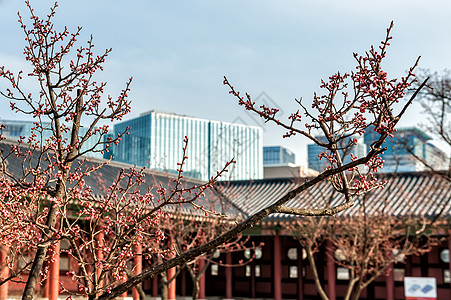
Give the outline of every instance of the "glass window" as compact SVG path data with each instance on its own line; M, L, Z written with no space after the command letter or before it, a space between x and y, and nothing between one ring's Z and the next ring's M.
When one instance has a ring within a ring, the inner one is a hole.
M261 259L262 257L262 249L259 247L258 246L255 250L255 258L257 259Z
M213 276L217 276L219 273L219 265L217 264L212 264L211 267L211 275Z
M451 282L450 279L450 270L446 269L444 270L443 271L443 282L445 283L449 283Z
M219 258L221 253L220 252L218 249L216 249L213 254L213 258Z
M440 259L445 263L449 263L450 261L450 256L449 249L445 249L441 251L440 255Z
M251 255L250 249L246 249L244 252L244 256L246 259L250 259Z
M297 266L290 266L289 271L289 278L298 278L298 270Z
M337 279L340 280L349 280L350 278L349 269L347 268L342 267L338 267L337 270Z
M394 271L394 280L398 282L403 282L404 280L405 274L405 270L400 268L395 268Z
M297 260L298 255L297 252L297 248L290 248L287 253L288 258L291 260Z
M245 275L246 277L250 277L251 275L251 267L250 265L246 265L245 268Z
M261 275L261 269L260 265L256 265L255 268L255 275L256 277L260 277Z
M69 258L67 257L61 257L60 260L60 270L64 271L68 271L69 269Z

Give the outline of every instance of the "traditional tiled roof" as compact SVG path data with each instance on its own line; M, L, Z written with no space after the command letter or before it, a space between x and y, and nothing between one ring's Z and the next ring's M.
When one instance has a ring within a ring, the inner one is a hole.
M134 166L128 164L112 161L85 178L86 185L92 189L92 193L95 198L100 198L104 196L105 188L109 187L116 181L120 171L123 169L127 171ZM215 211L233 217L240 217L243 213L236 206L214 189L207 189L205 192L205 197L199 198L196 202L199 206L203 206L208 210ZM169 193L175 185L174 181L177 177L175 174L167 173L147 169L144 170L145 180L138 189L143 193L147 192L150 187L157 201L160 198L156 191L162 185ZM8 157L6 167L8 172L16 175L17 178L21 177L23 173L22 165L23 159L12 155ZM177 206L177 211L188 217L200 218L205 217L205 212L194 208L190 205L184 205L182 206ZM0 152L4 155L8 153L13 145L18 145L15 141L4 140L0 142ZM184 188L201 185L205 182L196 179L188 178L183 178L181 183ZM86 169L101 163L105 163L106 160L94 158L88 158L83 163L83 168ZM31 161L31 166L36 165L38 153L35 152ZM167 206L165 210L174 211L174 206ZM78 167L78 161L74 161L72 168ZM185 194L185 198L189 199L192 195ZM26 181L32 181L31 175ZM24 167L28 167L28 160ZM43 165L47 164L43 160Z
M384 189L378 189L369 193L365 197L366 210L370 214L377 214L381 212L401 217L409 215L427 217L434 217L441 212L440 217L451 219L451 182L432 173L416 173L380 174L380 180L390 180ZM267 206L273 203L306 180L301 178L295 179L283 178L281 179L272 179L220 182L212 189L208 190L206 196L200 205L206 205L233 217L238 216L243 217L250 216ZM344 202L343 195L336 192L328 181L324 181L307 190L297 197L289 201L286 206L301 208L322 208L327 201L333 206ZM122 168L129 169L130 165L116 162L112 162L85 179L86 183L91 186L95 195L101 198L103 192L98 183L102 181L105 186L110 186L114 181ZM174 175L149 170L145 170L146 181L139 189L146 192L149 187L162 185L168 189L173 185ZM19 159L9 156L7 169L14 174L21 174L22 168ZM359 197L354 206L338 215L344 216L357 215L360 211L363 199ZM15 142L1 141L0 146L0 151L7 152ZM199 185L203 182L192 179L185 179L183 183L186 186ZM205 215L201 212L193 211L187 206L185 213L194 215ZM287 218L289 216L282 214L273 214L269 219ZM96 159L90 159L85 165L89 166L103 161Z
M400 217L409 216L434 217L440 213L443 218L451 218L451 183L442 177L431 173L413 173L383 174L379 175L379 179L389 181L383 189L378 189L358 198L354 206L338 215L344 216L357 215L361 210L364 200L367 214L378 214L382 212ZM221 185L218 189L233 203L244 211L248 216L275 202L287 193L300 185L305 179L268 179L248 181L235 181ZM286 206L301 208L322 208L329 200L333 206L344 202L344 196L336 192L328 181L323 181L288 202ZM274 214L269 219L286 218L288 215Z

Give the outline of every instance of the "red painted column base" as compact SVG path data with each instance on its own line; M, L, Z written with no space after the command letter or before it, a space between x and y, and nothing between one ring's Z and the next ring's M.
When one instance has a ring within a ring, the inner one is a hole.
M336 277L335 270L334 251L334 247L331 241L328 240L326 244L326 257L327 263L328 285L328 296L330 300L335 300L336 298Z
M386 278L386 299L389 300L394 300L394 271L393 264L389 264L391 265L388 268L388 275Z
M158 275L154 275L154 277L152 279L152 297L158 297L158 290L159 284Z
M57 300L59 295L59 284L60 262L60 243L58 240L52 247L52 253L51 260L49 263L49 276L48 280L49 288L49 300Z
M167 273L168 280L172 280L171 281L168 288L168 300L176 300L176 279L171 279L175 276L176 272L176 269L174 268L172 268L168 270Z
M449 273L451 277L451 228L448 232L449 236L448 237L448 241L449 257ZM451 297L451 288L450 290L450 299ZM450 284L451 286L451 281Z
M5 247L0 247L0 274L0 278L7 278L9 275L9 269L7 265L7 257L8 249ZM3 283L5 284L0 285L0 300L6 300L8 297L8 282Z
M205 273L202 275L199 280L199 300L206 299L205 290ZM205 262L203 258L202 257L199 261L198 270L200 271L204 268L205 264Z
M280 237L278 231L274 237L274 300L282 300L282 288L281 261L281 250Z
M138 275L143 272L142 271L142 244L138 243L138 244L134 246L134 251L133 264L134 266L133 271L134 275ZM132 294L133 300L139 300L140 298L138 290L135 288L132 289Z
M233 291L232 280L232 266L231 268L232 262L232 254L231 252L227 252L226 255L226 268L225 272L226 280L226 299L232 299L233 295L232 289Z

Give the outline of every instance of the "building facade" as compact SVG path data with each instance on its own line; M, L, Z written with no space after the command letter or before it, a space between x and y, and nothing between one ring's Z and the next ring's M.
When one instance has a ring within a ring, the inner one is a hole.
M385 172L409 172L422 171L426 169L424 164L419 160L422 160L435 169L439 170L447 167L447 159L445 154L438 148L434 145L430 143L431 137L424 132L417 128L413 127L411 128L402 128L393 133L393 137L388 137L382 146L388 149L380 156L384 161L384 168L380 171ZM367 128L364 137L364 142L368 148L377 134L372 128Z
M317 176L319 172L308 168L304 166L294 165L272 165L264 166L264 179L275 178L301 178Z
M291 219L281 213L269 217L242 234L249 237L249 245L261 245L247 253L240 251L222 253L209 266L199 282L200 295L199 299L293 299L300 300L321 299L316 287L313 268L308 259L305 250L288 229ZM451 204L448 200L451 196L450 181L436 177L429 173L404 173L395 175L385 174L391 181L390 188L376 190L369 194L368 202L373 204L367 207L369 214L378 214L382 203L389 205L389 209L400 218L411 214L411 209L415 209L415 215L428 219L434 218L440 212L440 219L435 228L439 243L433 245L429 251L419 255L407 256L404 261L397 262L384 272L364 290L359 299L376 300L399 300L406 299L404 295L404 277L430 277L436 280L437 299L451 299L450 270L451 228L450 230ZM295 188L303 182L289 178L276 180L234 181L220 184L217 191L212 191L211 198L218 192L248 217ZM315 254L317 263L316 270L323 285L331 299L343 299L350 280L349 273L344 264L335 261L339 250L325 242ZM57 281L53 286L56 290L55 297L47 297L51 300L56 300L61 286L65 286L64 297L69 297L68 291L77 293L79 286L68 273L78 267L77 261L63 251L47 262L50 267L59 270L53 278L37 286L44 296L51 281ZM325 197L333 196L332 206L342 202L343 196L335 192L329 183L324 181L312 187L310 191L291 202L297 208L311 208L322 203ZM171 282L174 297L187 297L193 290L193 285L187 270L183 268ZM159 283L162 276L144 280L142 287L145 294L156 298L163 294ZM24 287L24 283L11 281L0 289L0 299L8 299L8 292L10 296L22 294ZM150 268L153 264L141 254L135 256L144 269ZM358 201L355 206L347 210L341 217L349 217L358 214L360 205ZM145 184L152 185L165 180L147 171L149 179ZM121 166L108 165L105 179ZM134 300L139 299L139 295L133 291L124 296L132 296ZM87 178L88 183L94 183L96 176ZM249 263L243 264L249 257L254 257ZM0 247L0 259L4 249ZM62 250L67 247L61 243ZM410 203L416 204L413 208Z
M263 178L263 144L262 129L258 127L214 121L169 113L154 110L147 112L136 118L114 125L114 132L123 132L129 127L129 134L124 136L122 142L117 146L112 147L107 156L112 156L113 160L148 167L162 172L176 173L183 156L184 138L188 137L188 143L186 153L188 157L184 166L184 176L203 180L207 180L223 168L227 161L235 159L236 163L231 165L228 172L220 179L225 180L242 180Z
M17 141L21 137L29 138L32 134L36 134L39 140L41 134L35 128L34 122L30 121L8 120L1 120L0 123L7 127L0 129L0 134L2 134L6 139L15 140ZM42 139L43 143L45 144L47 140L54 136L51 128L51 124L43 122ZM81 151L92 149L96 144L97 140L94 136L87 139L85 143L81 146ZM88 151L86 155L87 157L103 158L103 154L100 153L101 147L100 145L95 148L99 151L97 152ZM88 129L84 127L79 127L79 136L82 137L85 135ZM63 136L68 139L71 137L68 133L64 134L63 132Z
M316 171L321 172L329 165L327 160L324 159L320 160L319 155L325 151L324 148L319 146L315 144L309 144L307 149L308 155L308 167ZM351 153L356 156L359 157L366 155L366 145L360 142L348 149L346 155L342 152L342 155L344 155L344 159L343 161L345 164L351 162L350 155ZM325 141L325 138L321 136L315 138L321 141ZM346 140L345 143L349 143L349 140Z
M264 147L263 148L263 162L264 166L275 165L282 165L295 164L295 160L296 160L295 154L288 149L284 147L280 146L266 146Z
M375 300L389 299L394 300L404 299L404 277L434 277L437 285L437 299L451 299L450 271L451 227L451 183L446 174L422 173L378 174L378 180L391 182L383 189L376 189L365 195L366 204L357 200L354 205L332 219L336 220L357 217L364 210L368 217L384 214L388 218L393 216L400 220L407 218L418 218L419 224L427 220L434 220L435 224L430 230L431 234L438 237L429 250L419 255L407 256L401 261L397 261L366 288L360 299ZM297 238L299 234L290 230L290 225L294 220L292 216L276 212L244 232L250 252L242 251L223 252L208 266L199 285L201 293L198 299L236 299L241 298L280 299L320 299L315 283L313 267L305 255L305 249ZM220 206L226 209L222 212L230 217L230 222L239 221L249 218L305 183L303 179L290 178L278 179L248 180L221 182L213 189L206 191L204 202L212 205L216 212ZM56 247L65 251L55 251L52 258L48 257L49 278L37 286L44 299L57 300L60 292L68 297L67 292L78 293L81 284L68 272L82 272L78 258L69 255L69 243L64 237ZM317 270L321 284L326 287L331 299L343 299L350 279L350 273L342 262L340 250L324 241L316 253ZM309 209L323 207L325 202L334 207L344 202L345 196L334 189L330 182L323 180L288 202L287 207ZM99 177L107 187L112 185L118 176L127 165L113 162L85 177L95 199L102 198L106 190L99 184ZM155 190L155 187L165 187L169 190L178 184L173 182L174 176L146 169L144 180L141 187L143 191ZM168 277L175 275L168 288L173 292L172 300L177 295L185 297L193 291L190 275L185 269L176 275L175 270L168 270ZM13 280L1 285L0 300L23 293L27 273L26 269L24 274L20 274L20 280ZM144 270L154 265L156 257L144 255L141 247L134 247L133 263ZM156 298L164 293L159 285L160 275L144 280L142 287L146 294ZM6 165L11 175L23 172L20 157L8 156ZM197 231L196 224L203 214L198 210L187 209L183 219L190 218L195 221L190 227ZM78 206L74 202L69 214L83 226L84 218L80 218ZM0 267L5 266L8 258L8 247L0 246ZM14 142L1 141L0 152L6 153ZM96 240L103 243L108 240L108 236L98 233ZM197 180L188 179L187 186L203 184ZM89 170L98 163L93 160L83 166ZM0 280L9 276L4 267L0 273ZM406 230L394 232L400 239ZM150 205L154 207L160 198L155 197ZM132 291L133 300L139 299L139 294ZM16 257L17 267L24 261ZM246 265L242 262L253 257ZM95 227L87 230L99 232Z

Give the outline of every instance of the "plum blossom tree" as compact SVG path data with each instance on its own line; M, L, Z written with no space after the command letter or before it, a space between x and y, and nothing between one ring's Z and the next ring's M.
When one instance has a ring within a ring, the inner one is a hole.
M407 256L418 255L428 252L437 241L430 230L431 222L425 218L411 214L404 216L394 216L383 206L371 205L368 201L368 193L358 199L359 204L358 211L350 215L344 214L336 218L325 217L311 218L297 218L290 228L291 233L300 243L306 252L318 294L324 300L331 299L331 295L326 292L325 283L320 276L318 270L319 265L315 255L322 247L326 249L326 254L336 265L347 270L349 278L344 299L359 299L362 292L379 277L386 274L392 270L394 263L404 263ZM325 205L329 205L334 197L334 193L324 199ZM386 196L394 192L389 183L385 190Z
M189 186L182 182L183 172L186 156L183 156L178 175L169 182L153 177L151 187L143 188L145 173L134 170L121 170L117 180L113 181L103 194L102 198L87 197L77 200L80 210L76 219L72 216L63 218L67 226L64 237L70 242L69 255L75 259L80 267L79 272L71 271L73 278L82 284L83 291L79 294L87 294L91 297L107 292L119 282L125 280L129 274L127 264L132 261L138 256L143 256L147 258L173 256L173 247L165 241L172 236L167 229L167 224L175 224L171 222L172 210L167 206L180 205L187 205L194 208L203 214L213 212L197 204L203 198L204 190L216 181L220 174L201 186ZM134 250L138 247L143 249L139 254ZM183 154L186 155L186 145L183 149ZM151 191L156 188L156 192Z
M349 74L335 74L321 84L324 94L314 96L311 111L299 100L300 110L291 114L287 122L278 120L277 109L254 103L249 93L243 96L224 77L224 83L232 94L244 108L285 129L285 137L303 135L325 149L320 159L326 159L330 165L323 173L307 181L265 208L213 239L184 250L125 280L125 266L133 257L133 246L143 242L150 255L165 255L171 252L170 248L162 250L150 247L155 242L164 241L165 233L160 227L162 209L172 205L185 204L209 214L208 210L196 203L230 165L233 159L214 177L202 185L187 187L182 184L186 145L183 152L179 172L171 187L160 184L153 189L143 187L145 180L144 172L133 168L120 171L117 180L108 183L101 197L95 195L94 188L86 183L88 177L98 173L108 162L89 162L85 154L108 151L109 146L119 142L125 132L113 137L107 135L109 126L103 122L121 120L130 110L130 102L127 98L131 79L127 81L121 94L115 99L109 96L105 103L101 101L106 83L94 81L96 72L103 69L103 64L111 49L107 49L103 54L95 55L93 40L89 39L86 46L75 47L82 28L72 33L66 28L58 32L52 22L57 5L53 5L47 18L37 17L27 0L29 10L31 27L19 16L19 22L24 32L26 43L24 54L33 69L27 76L35 80L40 90L36 97L22 88L23 72L16 74L4 67L0 67L0 77L9 82L10 87L1 93L9 99L13 110L33 117L34 125L31 137L23 137L0 155L1 169L0 180L1 242L17 253L24 251L30 254L32 264L22 298L31 300L41 276L46 275L42 268L50 246L55 245L61 240L69 241L68 253L77 261L79 268L72 276L82 284L79 293L87 295L92 299L113 299L146 279L178 266L183 265L223 245L270 214L279 213L308 216L333 215L354 205L354 198L380 186L373 175L383 165L378 155L385 150L381 147L384 139L395 131L395 126L424 84L396 111L396 106L403 98L407 89L415 79L413 71L418 61L409 70L405 78L391 80L381 66L389 43L391 26L378 49L372 48L363 57L356 54L357 70ZM345 194L345 201L334 207L320 207L312 209L298 209L285 206L287 202L323 180L330 180L337 192ZM355 143L355 136L361 135L368 126L374 126L378 136L365 156L352 158L351 163L344 163L340 141L351 138L351 143ZM314 130L322 131L327 141L316 140L312 134ZM367 172L360 171L358 165L366 165ZM51 132L50 138L45 136L46 130ZM308 121L302 125L304 116ZM12 171L19 166L20 171Z
M165 225L160 226L165 230L167 237L176 253L180 254L186 252L214 239L218 235L231 229L236 222L242 218L239 216L231 217L230 213L227 218L214 217L210 214L207 216L190 213L188 215L177 209L170 212L170 217L165 219ZM255 258L252 256L235 264L227 263L220 259L220 255L224 253L229 253L249 251L253 251L258 247L262 246L261 244L257 245L249 241L249 237L244 237L240 234L230 240L182 265L178 266L174 276L178 275L184 269L189 275L193 283L192 298L194 300L199 299L200 289L200 282L208 268L212 264L224 267L238 267L249 263ZM210 203L205 203L204 207L210 211L214 211L219 202L222 208L223 216L229 203L217 201L217 195L211 194L208 198ZM163 288L167 288L174 278L163 277Z
M391 39L390 32L394 24L391 23L385 38L377 50L373 47L363 56L354 54L357 64L357 70L348 74L336 74L330 77L328 82L323 81L321 87L325 92L321 95L314 94L312 109L315 113L311 112L299 99L300 109L290 115L287 122L277 118L278 109L256 104L248 93L243 96L232 86L228 79L224 77L224 84L228 87L230 92L246 110L256 113L266 121L271 122L286 130L284 137L288 138L297 135L304 136L325 149L319 159L326 159L330 165L320 175L305 182L282 197L215 239L180 255L159 265L145 270L141 274L114 288L111 295L102 295L99 299L109 299L131 286L175 266L191 260L232 238L244 230L254 225L270 214L277 213L306 216L321 216L334 215L353 206L355 197L366 193L382 186L385 182L378 182L374 174L381 168L383 163L379 156L385 149L381 147L385 139L395 131L395 127L421 89L426 83L427 79L420 84L417 89L404 104L398 106L406 94L407 90L415 80L414 70L418 63L419 58L409 70L406 76L400 79L389 79L388 74L382 70L382 63ZM344 195L345 201L333 207L327 206L302 209L286 206L288 201L304 193L312 186L324 180L329 180L336 191ZM343 149L356 143L356 138L370 126L374 126L377 137L364 157L357 157L350 153L351 162L344 164ZM326 138L326 142L316 139L313 135L313 130L319 130ZM344 147L339 145L348 138L351 142ZM359 165L365 165L364 171L358 168ZM302 125L303 115L308 120Z
M109 291L120 280L125 278L126 263L133 258L133 247L138 241L144 244L164 240L164 233L158 228L159 216L163 207L174 204L193 203L203 196L203 192L214 183L225 169L202 185L189 187L182 184L183 168L186 158L186 139L181 158L180 169L171 186L157 186L154 193L151 187L141 188L145 180L144 169L121 169L115 181L107 182L100 198L93 192L93 188L86 183L86 178L96 173L109 162L91 162L84 155L91 153L107 151L112 144L117 144L127 131L112 137L108 135L109 126L101 122L120 120L130 111L130 103L127 99L131 78L126 83L124 89L116 100L109 96L105 104L100 101L106 84L94 81L95 73L100 70L111 49L107 49L102 55L95 55L92 37L85 46L75 47L81 28L72 33L66 28L61 31L56 30L52 21L58 4L53 6L45 20L36 16L28 1L26 1L30 13L31 29L19 14L19 21L27 43L24 52L33 69L27 76L36 81L41 90L36 98L21 87L23 72L16 74L4 67L0 67L0 76L10 83L10 87L0 93L10 100L11 107L15 112L30 115L34 121L30 137L22 137L1 153L0 199L1 219L1 244L10 249L9 267L13 270L12 276L2 278L2 282L15 278L31 265L23 294L23 299L31 299L41 278L47 276L47 268L41 272L45 259L52 259L47 250L62 240L68 241L70 246L67 252L77 263L78 271L70 273L80 284L79 294L93 297ZM24 253L31 256L29 262L19 270L13 269L14 257ZM82 124L89 124L82 131Z
M451 159L449 150L451 146L451 75L449 70L445 70L441 72L432 72L428 70L422 70L418 78L430 78L426 87L422 90L418 99L424 110L424 113L427 117L427 123L421 124L425 129L434 136L435 139L441 142L443 146L447 147L449 151L434 153L441 162L442 168L437 168L434 161L427 161L417 156L411 151L417 160L421 161L427 169L434 172L438 175L450 181L451 179Z
M55 30L51 21L55 13L56 3L45 20L35 15L30 5L26 2L29 8L32 25L30 30L19 14L19 22L24 32L27 44L24 50L25 57L33 69L27 76L35 79L40 87L38 100L21 88L22 72L15 74L4 67L0 67L0 76L8 81L12 87L2 92L3 96L10 99L11 109L18 113L28 114L35 119L30 138L21 137L18 145L12 145L10 153L2 153L1 161L3 165L1 182L3 219L4 225L20 235L18 239L11 239L12 235L8 233L2 236L5 245L17 244L29 248L35 246L36 253L24 293L24 299L32 298L49 245L59 238L60 216L71 199L87 196L89 190L84 187L83 178L98 167L92 168L81 173L79 168L71 172L72 164L85 153L101 151L106 147L82 149L88 139L97 139L97 145L107 144L102 138L108 131L108 125L98 126L102 120L119 120L130 111L130 103L126 99L131 79L126 84L120 96L115 101L110 97L105 108L101 108L99 98L106 84L93 81L94 72L102 69L102 65L110 50L98 56L94 56L92 39L88 41L87 46L77 47L75 57L64 65L67 54L73 49L82 28L71 34L66 28L59 33ZM6 165L10 156L23 159L23 171L20 177L9 172ZM93 120L85 133L79 132L83 115ZM44 139L43 134L44 130L52 131L50 138ZM7 214L15 214L18 218L11 222ZM120 140L121 134L108 141L114 143ZM49 126L44 124L48 120Z

